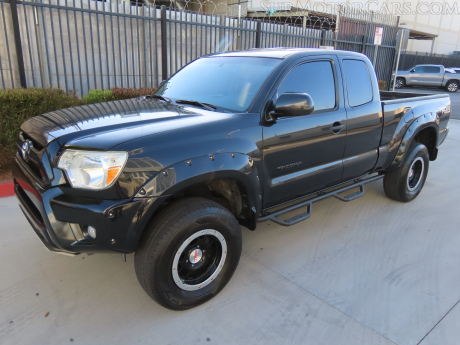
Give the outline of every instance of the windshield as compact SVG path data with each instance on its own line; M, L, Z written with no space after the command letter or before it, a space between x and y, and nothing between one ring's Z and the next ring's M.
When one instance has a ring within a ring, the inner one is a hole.
M168 98L172 100L191 100L210 104L215 106L233 111L245 111L249 106L263 84L280 60L278 59L254 57L211 57L198 59L185 67L173 76L154 93Z

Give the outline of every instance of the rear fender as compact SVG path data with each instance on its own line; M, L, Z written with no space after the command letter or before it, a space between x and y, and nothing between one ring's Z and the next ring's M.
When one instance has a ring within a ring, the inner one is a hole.
M437 136L439 130L438 126L437 121L439 121L436 113L432 112L420 116L413 120L403 137L398 146L395 154L391 164L387 170L394 170L401 166L405 156L408 152L408 150L416 135L422 130L430 127L433 128ZM438 142L436 137L435 142Z

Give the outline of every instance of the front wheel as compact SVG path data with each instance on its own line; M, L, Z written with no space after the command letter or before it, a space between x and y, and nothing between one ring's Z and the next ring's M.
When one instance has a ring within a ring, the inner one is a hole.
M231 278L239 262L242 246L242 238L240 226L235 218L227 209L212 201L201 198L187 198L174 203L163 211L159 216L147 229L135 254L135 266L136 274L141 285L150 297L164 307L174 310L183 310L192 308L204 303L219 293Z
M429 158L428 151L425 145L415 142L410 145L409 150L400 167L393 171L386 173L383 181L385 194L390 198L397 201L408 202L416 198L423 188L427 176L429 165Z
M459 87L459 83L456 81L449 81L446 85L445 89L449 92L455 92L457 91Z

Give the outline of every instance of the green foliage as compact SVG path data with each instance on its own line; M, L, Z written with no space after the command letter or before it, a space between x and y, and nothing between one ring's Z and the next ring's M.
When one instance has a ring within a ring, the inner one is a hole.
M383 80L379 80L378 83L380 92L381 91L387 91L387 82Z
M101 90L95 89L89 91L87 96L82 97L81 101L72 91L66 93L60 89L47 89L33 88L19 89L12 89L0 90L0 145L2 153L10 153L15 151L16 141L19 129L22 123L34 116L57 110L81 105L133 98L151 94L157 89L153 88L143 88L139 89L125 88L115 88L111 90Z
M87 96L82 97L82 102L88 104L105 102L110 101L114 99L114 97L111 90L102 90L94 89L89 91Z
M80 104L82 102L72 93L66 93L59 89L51 89L30 88L26 89L12 89L0 90L0 145L2 151L11 152L15 150L15 145L18 131L21 124L31 117L51 111L64 108L72 107Z
M153 94L156 90L156 88L141 88L137 89L129 88L113 88L111 90L114 97L114 99L118 100L134 98Z

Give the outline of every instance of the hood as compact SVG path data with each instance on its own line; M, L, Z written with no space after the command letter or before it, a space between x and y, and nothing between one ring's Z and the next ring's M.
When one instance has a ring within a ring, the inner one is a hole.
M50 112L27 120L21 127L24 132L45 146L52 140L57 140L61 146L68 146L103 149L107 150L114 146L126 141L148 135L199 124L205 122L215 121L232 115L232 114L213 112L199 109L194 107L171 104L155 99L136 98L132 99L87 105Z

